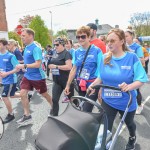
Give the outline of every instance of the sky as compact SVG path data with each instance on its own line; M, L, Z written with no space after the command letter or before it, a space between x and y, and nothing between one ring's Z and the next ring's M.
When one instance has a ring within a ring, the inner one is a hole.
M149 0L5 0L6 10L6 14L8 26L8 30L11 31L15 29L15 28L19 23L19 18L23 18L23 16L29 15L33 16L38 15L40 15L43 20L48 28L51 29L51 25L52 25L52 29L55 33L63 29L76 29L83 25L85 25L89 23L94 23L97 18L99 20L99 24L108 24L113 27L118 24L121 29L125 29L129 24L129 21L131 17L134 13L141 12L146 12L150 11L150 9Z

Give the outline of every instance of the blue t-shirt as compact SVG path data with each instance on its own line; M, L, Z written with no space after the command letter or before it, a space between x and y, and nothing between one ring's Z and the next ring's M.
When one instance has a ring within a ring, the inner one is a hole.
M35 63L35 61L41 60L41 64L40 68L27 68L27 70L24 75L28 80L40 80L45 79L46 76L42 68L42 52L41 48L34 43L31 44L26 46L24 52L24 64L30 64Z
M8 72L14 69L17 64L19 64L18 60L17 60L15 55L7 51L5 54L0 53L0 71ZM17 77L15 73L13 74L11 74L7 76L4 78L2 78L2 84L10 84L17 83Z
M141 46L140 45L136 43L132 43L132 44L128 46L129 50L132 52L136 53L139 58L144 57L143 51Z
M142 65L136 54L135 54L131 52L126 52L125 55L119 58L112 57L110 63L113 66L108 65L104 65L104 58L105 58L107 54L106 54L101 58L99 58L100 62L99 66L98 66L96 74L102 81L103 84L106 85L118 87L118 85L124 82L128 84L130 84L134 82L134 81L147 82L148 80L148 78ZM116 109L124 111L126 107L129 100L129 97L127 93L123 92L116 91L107 89L102 89L102 98L107 104ZM134 91L131 91L132 97L132 103L129 109L129 111L131 111L136 110L137 106L137 102L136 97L137 93L136 90L132 90Z
M84 58L87 50L83 49L83 47L78 48L75 52L74 54L73 61L72 60L73 64L74 65L77 67L76 75L76 78L79 78L86 80L91 80L96 78L95 73L97 68L98 56L98 54L100 58L102 55L102 51L97 47L93 45L91 45L91 47L86 58L84 65L82 69L82 71L80 75L80 78L79 75L80 69ZM88 82L87 85L88 86L92 83Z

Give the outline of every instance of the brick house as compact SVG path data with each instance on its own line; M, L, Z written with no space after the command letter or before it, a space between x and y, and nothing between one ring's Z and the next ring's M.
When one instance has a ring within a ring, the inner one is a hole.
M6 9L5 4L5 0L0 0L0 38L4 38L8 39L8 30L6 18L6 14L5 9Z

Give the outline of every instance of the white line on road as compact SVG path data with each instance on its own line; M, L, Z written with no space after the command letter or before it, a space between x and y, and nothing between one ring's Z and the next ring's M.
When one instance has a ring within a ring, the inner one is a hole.
M143 107L150 98L150 96L148 96L144 102L142 103Z

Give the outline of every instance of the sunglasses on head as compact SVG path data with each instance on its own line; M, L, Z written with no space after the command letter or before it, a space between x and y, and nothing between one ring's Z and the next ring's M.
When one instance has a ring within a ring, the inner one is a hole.
M58 46L57 47L61 44L54 44L54 46Z
M110 40L106 40L107 45L108 43L112 43L111 44L115 43L116 40L112 39Z
M82 38L80 39L86 39L86 35L82 35L80 36L76 36L76 39L80 40L78 39Z

